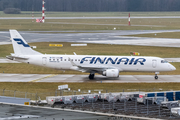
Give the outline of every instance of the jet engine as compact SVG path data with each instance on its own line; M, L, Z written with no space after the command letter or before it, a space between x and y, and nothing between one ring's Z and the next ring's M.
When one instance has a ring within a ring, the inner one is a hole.
M108 77L119 77L119 70L117 69L108 69L102 72L104 73L101 75Z

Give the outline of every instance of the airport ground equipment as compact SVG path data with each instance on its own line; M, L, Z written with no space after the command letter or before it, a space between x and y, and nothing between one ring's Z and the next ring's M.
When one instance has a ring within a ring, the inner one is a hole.
M180 117L180 107L175 107L177 108L171 108L171 113L175 116L176 116Z
M66 104L72 104L74 101L75 97L73 96L64 96L63 99L63 103Z
M162 103L160 102L166 101L166 97L145 97L145 96L141 98L137 98L137 102L140 103L145 104L146 105L148 101L148 104L156 104L160 105Z
M120 94L118 97L118 100L122 102L122 101L127 100L128 101L130 99L128 95L124 94Z
M77 103L84 103L86 99L85 98L83 95L78 95L74 96L74 101Z
M119 94L121 95L118 97L118 99L119 101L130 100L134 99L139 97L139 93L143 93L141 92L123 92Z
M115 102L118 100L118 95L110 93L104 93L106 94L101 94L99 95L99 99L102 101Z
M166 108L168 108L170 110L172 108L179 107L179 102L177 101L164 101L166 102L161 102L161 107Z
M152 118L158 118L163 119L174 118L178 119L179 118L174 116L180 116L180 112L179 102L175 101L167 101L170 100L179 99L179 91L162 91L160 92L124 92L114 93L84 94L80 95L64 96L56 96L53 100L58 101L59 101L59 97L62 97L62 100L64 104L53 104L52 100L52 98L49 99L51 104L52 104L52 107L57 107L70 109L77 110L89 111L106 113L131 115L147 117ZM69 101L71 97L75 97L70 102ZM67 98L67 102L66 104L64 98ZM179 108L174 110L174 106L175 107ZM138 103L142 103L143 104L138 104Z
M48 104L52 106L53 105L55 104L53 103L63 103L63 96L48 96L50 97L46 97L46 100Z
M144 97L142 96L149 97L167 97L165 98L169 101L175 101L180 100L180 91L165 91L161 92L155 92L143 93L139 94L140 97Z
M153 97L145 97L141 98L137 98L137 103L140 103L145 105L148 104L149 105L154 103L154 101Z
M154 103L158 105L159 105L163 102L167 100L166 97L155 97L155 99Z
M85 100L88 102L96 102L98 98L98 94L90 94L85 96Z

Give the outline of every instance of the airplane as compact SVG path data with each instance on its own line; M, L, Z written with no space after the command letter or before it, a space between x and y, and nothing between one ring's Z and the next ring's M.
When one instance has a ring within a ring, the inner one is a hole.
M155 79L158 79L158 76L159 72L166 71L171 71L176 70L176 68L165 60L161 58L157 57L134 56L114 56L92 55L63 55L57 54L59 55L49 54L43 54L32 49L19 33L15 30L10 30L9 29L11 38L14 51L10 56L7 56L9 59L24 63L47 67L62 70L72 70L84 72L89 73L89 80L94 79L95 73L97 73L110 78L117 78L119 77L119 73L123 71L130 72L155 72Z

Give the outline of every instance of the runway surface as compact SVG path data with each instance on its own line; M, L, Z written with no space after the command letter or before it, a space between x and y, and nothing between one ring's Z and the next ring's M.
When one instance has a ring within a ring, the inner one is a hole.
M21 63L16 61L15 61L4 58L0 58L0 63Z
M73 24L82 25L99 25L106 26L104 25L109 26L130 26L127 24L103 24L89 23L76 23L62 22L47 22L45 23L58 24L68 24L68 25L72 24L75 25ZM158 25L130 25L133 26L141 26L154 27L164 27L166 26Z
M180 30L123 30L125 31L117 30L113 30L109 31L83 31L84 32L82 33L76 33L78 32L82 32L82 31L45 31L47 32L40 31L20 32L20 33L25 39L28 42L69 42L88 43L108 44L131 45L135 45L150 46L154 46L173 47L180 47L180 39L162 38L151 38L141 37L137 37L123 36L126 35L132 35L141 34L154 33L173 32L180 32ZM0 43L1 44L10 44L11 42L9 32L5 31L4 32L0 32L0 38L1 36ZM56 32L59 34L57 34L47 33L49 32ZM75 32L75 33L71 33L71 32ZM57 32L62 32L60 33Z
M156 80L154 79L154 75L120 75L119 78L108 78L101 75L96 75L94 80L90 80L88 79L88 75L82 75L64 74L59 75L53 74L9 74L1 73L0 76L0 82L80 82L78 83L86 82L103 83L155 83L172 82L180 82L180 75L157 75L159 76L158 80Z
M113 117L110 117L106 115L98 114L95 112L89 112L83 111L85 112L78 110L80 111L74 110L69 110L63 109L65 110L58 108L51 108L35 106L26 106L18 105L4 104L0 104L1 109L0 110L0 120L109 120Z
M128 19L128 16L124 17L124 16L120 17L46 17L46 19ZM152 19L167 18L180 18L180 16L133 16L135 17L131 16L131 19ZM32 17L0 17L0 19L32 19Z

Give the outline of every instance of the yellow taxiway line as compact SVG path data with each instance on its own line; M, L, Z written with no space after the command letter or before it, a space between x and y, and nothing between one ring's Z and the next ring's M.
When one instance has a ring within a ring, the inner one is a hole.
M50 75L49 75L45 77L37 79L30 81L28 82L37 82L47 78L53 77L59 75L57 74L52 74Z

